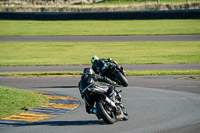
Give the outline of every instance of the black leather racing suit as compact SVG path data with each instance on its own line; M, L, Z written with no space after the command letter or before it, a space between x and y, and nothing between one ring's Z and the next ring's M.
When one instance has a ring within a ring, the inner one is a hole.
M110 59L98 59L100 60L95 60L92 65L92 68L95 73L101 75L101 76L105 76L106 75L107 67L108 69L108 64L106 63L111 62L113 63L114 61Z
M97 100L98 96L97 94L92 92L91 88L94 89L99 87L103 89L108 89L107 92L107 96L111 96L113 92L114 87L112 86L114 83L113 81L105 77L102 77L96 74L83 74L79 83L79 89L82 97L85 101L86 108L86 112L91 113L90 110L92 108L94 108L95 101ZM98 82L98 81L103 82L107 82L105 83L111 84L106 86L101 86Z

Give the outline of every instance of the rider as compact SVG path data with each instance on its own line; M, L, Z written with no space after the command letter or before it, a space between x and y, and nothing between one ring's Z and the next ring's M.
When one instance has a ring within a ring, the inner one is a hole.
M100 59L99 58L99 57L95 55L96 56L94 56L91 58L92 68L95 73L101 75L101 76L105 76L107 70L110 65L112 66L116 66L117 67L123 71L123 68L118 65L117 64L117 63L110 58L108 59L102 59L104 58Z
M114 88L113 85L114 85L115 87L116 83L105 77L102 77L96 74L94 74L91 68L85 68L81 77L81 79L79 83L79 89L82 97L85 101L86 112L90 114L91 113L96 114L96 108L94 108L94 105L98 94L92 93L96 90L104 92L107 90L107 95L110 99L112 97ZM98 81L105 82L109 84L111 85L105 85L103 86L98 83Z

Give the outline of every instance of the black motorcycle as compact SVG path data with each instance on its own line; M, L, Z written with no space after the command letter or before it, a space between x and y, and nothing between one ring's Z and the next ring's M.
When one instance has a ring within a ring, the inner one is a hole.
M96 89L93 89L93 93L95 93L97 94L96 105L96 114L99 120L100 119L102 118L107 124L112 124L119 120L128 120L128 114L125 109L121 101L121 94L119 94L123 91L119 90L121 91L116 90L116 88L114 89L114 93L112 97L113 98L108 98L106 94L107 90L103 89L100 87Z
M121 68L117 63L118 62L113 61L111 62L107 62L107 66L108 66L106 73L106 74L105 76L116 82L118 84L124 86L122 87L127 87L128 85L128 81L126 77L126 74L122 66Z

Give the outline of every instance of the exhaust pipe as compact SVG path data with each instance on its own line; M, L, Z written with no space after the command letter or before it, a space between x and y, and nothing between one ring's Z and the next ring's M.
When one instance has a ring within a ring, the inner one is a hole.
M116 106L114 102L107 97L105 99L111 106L116 108Z

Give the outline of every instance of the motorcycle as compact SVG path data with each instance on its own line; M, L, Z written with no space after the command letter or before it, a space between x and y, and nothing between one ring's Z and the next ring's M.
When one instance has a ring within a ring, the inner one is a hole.
M111 61L110 63L110 61L106 63L107 65L107 71L105 76L116 82L118 84L124 86L122 87L127 87L128 85L128 79L127 81L125 70L124 72L123 67L120 67L117 63L116 61Z
M113 98L108 98L106 94L107 90L103 89L100 87L98 88L93 90L92 92L97 94L96 107L96 115L98 119L102 119L101 118L108 124L112 124L119 120L128 120L128 112L127 114L126 110L121 101L121 94L122 90L118 91L114 86L114 93L112 97Z

